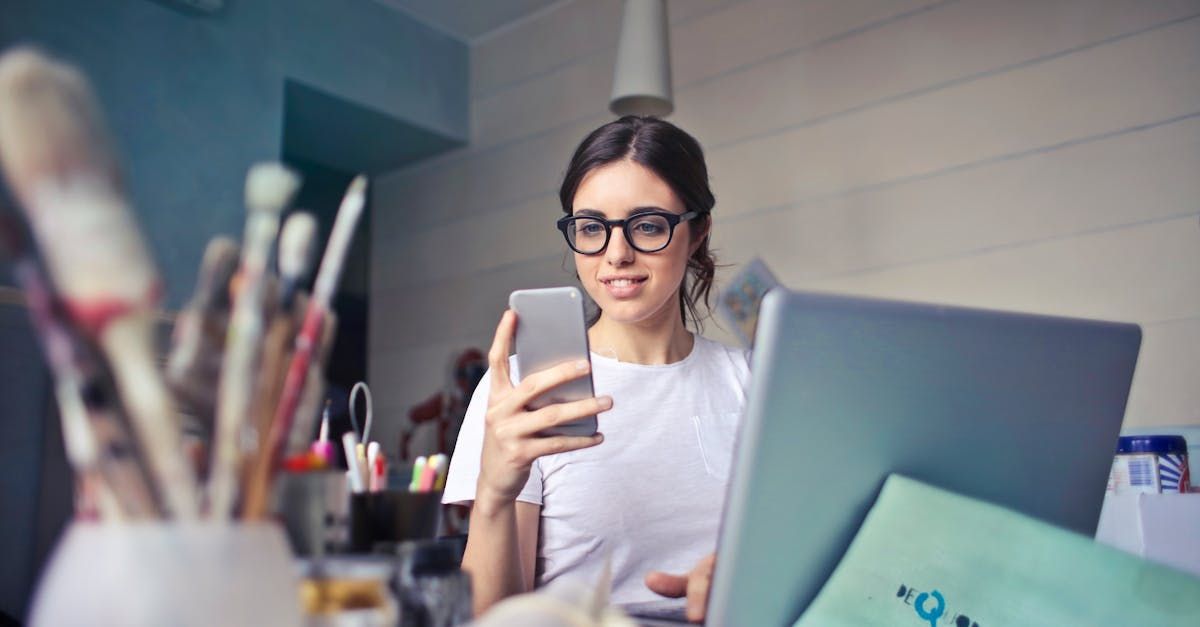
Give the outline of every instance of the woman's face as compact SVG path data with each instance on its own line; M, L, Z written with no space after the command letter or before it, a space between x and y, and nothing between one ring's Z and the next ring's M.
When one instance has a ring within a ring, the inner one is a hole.
M691 237L691 222L683 222L676 227L670 243L665 249L654 253L643 253L632 248L623 234L623 227L613 227L607 247L600 253L592 255L575 254L575 263L582 285L601 309L606 320L628 324L654 321L666 316L679 317L677 294L686 272L687 260L703 238ZM652 210L683 214L686 208L669 186L651 170L631 160L626 159L594 169L583 178L576 192L572 207L574 215L593 215L611 220L628 218L635 214Z

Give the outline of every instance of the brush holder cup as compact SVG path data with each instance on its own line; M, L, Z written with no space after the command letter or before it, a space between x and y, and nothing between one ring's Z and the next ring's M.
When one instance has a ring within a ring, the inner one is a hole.
M301 619L297 575L283 530L274 523L237 524L156 522L134 523L74 523L64 532L41 579L32 606L29 623L34 626L85 625L101 626L222 625L300 625Z
M300 557L318 557L343 551L347 541L349 494L345 471L319 471L303 473L282 473L279 478L274 509L284 524L293 552Z

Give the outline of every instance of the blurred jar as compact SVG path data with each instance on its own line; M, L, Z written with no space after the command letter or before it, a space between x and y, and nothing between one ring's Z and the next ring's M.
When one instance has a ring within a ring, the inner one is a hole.
M1140 436L1123 436L1118 439L1117 453L1110 475L1108 490L1114 494L1135 493L1185 493L1189 491L1189 473L1187 443L1184 437L1175 435L1144 435Z
M291 556L282 529L272 522L236 524L213 522L144 521L117 523L72 523L62 535L43 574L34 597L29 624L36 626L80 625L126 627L130 626L295 625L301 617L296 604L297 584Z
M398 606L390 587L395 562L387 557L348 556L300 561L301 578L300 597L305 627L393 627L398 621Z

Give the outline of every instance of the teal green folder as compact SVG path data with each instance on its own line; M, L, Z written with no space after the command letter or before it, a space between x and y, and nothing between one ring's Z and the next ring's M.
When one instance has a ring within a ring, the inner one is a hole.
M1009 510L926 485L894 474L888 478L878 498L845 555L814 601L796 623L797 627L831 627L872 625L928 627L1141 626L1200 627L1200 579L1097 544L1090 538L1036 520Z

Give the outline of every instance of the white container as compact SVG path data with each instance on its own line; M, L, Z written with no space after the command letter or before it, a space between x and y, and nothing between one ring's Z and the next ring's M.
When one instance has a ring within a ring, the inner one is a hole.
M1096 535L1097 541L1155 562L1167 565L1200 577L1200 493L1166 494L1129 493L1125 494L1108 494L1105 498Z
M157 523L76 523L64 533L39 583L30 614L30 624L36 627L68 625L120 626L301 625L297 575L283 531L277 524Z

